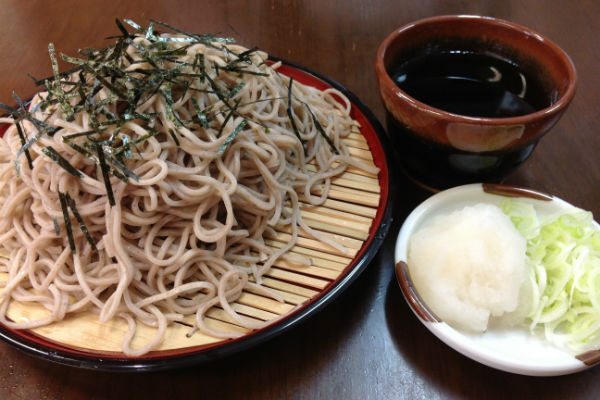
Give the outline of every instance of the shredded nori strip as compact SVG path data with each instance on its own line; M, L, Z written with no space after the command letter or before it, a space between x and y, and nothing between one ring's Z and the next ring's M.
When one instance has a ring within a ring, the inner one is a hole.
M189 37L194 39L203 44L213 47L212 42L227 43L232 43L236 41L232 38L220 38L215 36L211 34L205 34L199 35L188 33L184 31L174 27L168 24L157 20L151 19L151 22L162 26Z
M169 129L168 131L170 135L174 141L177 147L181 146L180 145L180 143L175 132L174 133L173 129Z
M18 150L17 155L18 156L20 155L24 152L29 155L29 149L38 139L42 136L43 132L38 132L34 137L22 145L22 147ZM22 139L25 137L21 135L22 131L21 133L20 121L17 121L17 130L19 133L20 138ZM30 155L27 159L30 160Z
M208 74L204 74L214 92L221 101L230 109L233 109L227 100L226 95L224 95L223 91L216 83Z
M123 36L123 37L127 38L131 36L130 34L117 17L115 20L115 22L119 30L122 32Z
M10 111L12 115L16 120L16 127L22 146L22 148L18 151L17 156L24 152L26 156L28 163L29 168L32 169L33 168L31 155L28 150L28 148L32 143L27 142L27 139L22 129L21 124L22 116L29 117L29 114L23 102L19 96L13 90L13 96L19 105L19 109L12 108L0 103L0 107L4 108Z
M53 43L48 44L48 50L51 61L54 76L54 80L53 85L49 86L48 89L56 94L56 96L60 103L63 114L66 120L72 120L73 118L74 111L72 106L67 99L60 83L60 78L58 64L56 57L55 50Z
M230 99L234 97L245 85L245 82L242 81L234 88L229 92L228 97Z
M82 70L80 65L74 67L61 72L58 75L59 78L68 76L75 72ZM52 76L37 80L34 82L36 86L41 86L46 84L46 82L53 80L51 79L56 79L55 75Z
M237 55L238 58L228 63L226 67L223 69L228 69L233 67L237 64L241 62L245 62L251 64L250 55L255 52L258 51L258 47L254 46L256 47L254 47L243 52Z
M16 126L18 134L20 138L23 148L26 144L26 140L24 134L20 125L21 121L17 120L16 122ZM24 152L25 152L28 163L29 169L33 169L31 153L30 155L29 151L25 147ZM20 149L23 150L23 149L24 148Z
M19 178L20 176L20 162L19 164L18 160L13 160L13 164L15 169L16 177Z
M168 83L165 84L165 90L158 90L165 99L166 107L167 118L173 122L176 126L180 127L184 125L184 124L177 115L177 114L172 107L174 103L172 96L171 85Z
M218 152L218 156L221 156L229 145L247 124L247 120L243 119L240 123L227 138L224 143L220 146Z
M144 135L126 143L119 147L112 150L113 155L117 156L122 153L127 151L130 149L131 145L135 146L135 145L144 141L150 138L159 134L159 131L153 129ZM136 174L131 173L134 175Z
M95 130L90 130L82 132L66 135L63 136L63 141L66 142L67 140L71 140L78 137L86 136L86 137L91 135L96 134L102 133L102 130L93 129Z
M97 248L95 242L91 236L82 218L77 209L74 201L67 192L64 196L65 196L66 201L74 216L78 222L80 229L84 235L86 239L94 251L97 251Z
M94 161L98 165L100 165L100 161L95 157L93 155L90 151L69 140L65 140L65 143L75 150ZM109 169L112 174L119 179L125 183L128 183L128 178L124 175L119 172L109 165Z
M317 118L310 107L307 103L303 102L310 114L312 118L314 124L317 129L322 136L329 145L334 153L337 155L339 152L335 145L331 139L325 132Z
M199 72L201 76L200 81L204 83L206 71L205 70L205 61L204 54L198 53L194 56L194 61L192 65L192 70L194 70L198 69Z
M101 170L109 202L110 206L115 206L115 201L112 186L108 175L109 169L105 161L104 152L100 143L96 142L94 144L97 152Z
M60 234L60 229L57 218L55 217L53 217L53 222L56 235L59 236Z
M194 109L196 112L196 117L201 125L205 128L209 128L208 122L209 122L207 117L204 111L200 109L200 108L196 100L192 97L191 98L191 99ZM210 106L209 109L211 108Z
M41 150L43 153L49 157L70 174L78 178L82 178L83 174L75 168L55 150L51 145Z
M76 249L70 219L68 213L67 203L65 194L59 191L58 193L62 211L69 244L70 249L74 254L76 251Z
M89 64L82 64L82 66L86 71L95 76L96 80L97 79L109 89L116 95L122 99L127 101L127 97L126 95L122 93L121 89L118 88L113 85L100 75L100 73L92 68Z
M301 137L295 122L292 110L292 91L293 77L290 77L288 88L288 96L287 113L294 132L294 133L300 142L302 146L305 156L307 156L307 150L303 141Z
M218 67L217 65L216 69L219 70L225 70L231 72L235 72L241 74L245 74L268 77L269 75L268 73L253 71L240 68L230 68Z
M217 137L220 137L222 133L223 130L227 124L229 120L235 112L239 103L239 99L234 106L227 115L222 124L217 135Z

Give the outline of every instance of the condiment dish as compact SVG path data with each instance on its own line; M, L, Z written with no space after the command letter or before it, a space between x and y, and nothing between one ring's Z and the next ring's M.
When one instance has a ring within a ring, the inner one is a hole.
M421 322L437 337L455 350L472 359L493 368L518 374L536 376L552 376L574 373L593 366L600 361L598 351L575 355L546 341L542 338L532 334L525 328L509 328L491 327L484 333L469 333L458 330L445 323L432 312L420 297L411 280L407 262L410 237L433 218L478 203L499 204L506 196L515 197L534 206L539 215L548 215L573 209L573 205L559 198L534 190L502 184L482 184L478 183L460 186L437 193L419 205L405 220L397 238L395 250L396 276L403 294L411 309ZM594 226L600 230L600 225L594 221Z

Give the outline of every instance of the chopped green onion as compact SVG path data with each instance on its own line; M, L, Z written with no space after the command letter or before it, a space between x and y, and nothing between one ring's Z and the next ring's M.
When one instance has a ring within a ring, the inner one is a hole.
M566 347L576 353L581 353L595 348L600 340L600 264L600 231L593 225L593 217L591 213L580 209L575 209L559 214L540 218L532 205L508 199L501 202L500 207L511 219L516 227L527 240L527 258L531 268L530 281L532 297L531 310L528 316L532 332L540 324L543 328L543 333L549 341Z

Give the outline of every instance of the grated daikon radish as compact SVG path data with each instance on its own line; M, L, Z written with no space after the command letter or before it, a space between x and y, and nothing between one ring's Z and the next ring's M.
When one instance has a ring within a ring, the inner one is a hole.
M517 230L508 216L503 213L499 207L489 204L476 204L433 219L411 237L408 253L408 265L412 281L422 299L441 320L456 328L471 331L482 332L487 329L490 317L498 317L515 311L519 304L519 292L527 277L526 262L526 240Z

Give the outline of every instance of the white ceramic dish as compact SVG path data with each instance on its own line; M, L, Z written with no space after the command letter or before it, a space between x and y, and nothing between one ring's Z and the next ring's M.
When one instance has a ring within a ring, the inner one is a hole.
M508 329L492 328L482 334L471 334L459 331L438 319L421 300L412 285L406 266L408 244L410 236L420 228L427 221L436 215L449 213L465 206L483 202L497 204L506 196L516 197L533 204L539 214L548 214L573 207L574 206L556 197L532 190L505 185L472 184L457 187L443 191L432 196L417 207L404 222L397 239L395 251L396 272L399 283L405 298L413 311L429 330L446 344L466 356L481 363L500 370L519 374L537 376L549 376L569 374L589 368L600 361L599 351L575 356L550 344L541 338L532 335L525 329ZM600 230L600 225L594 221L595 226Z

